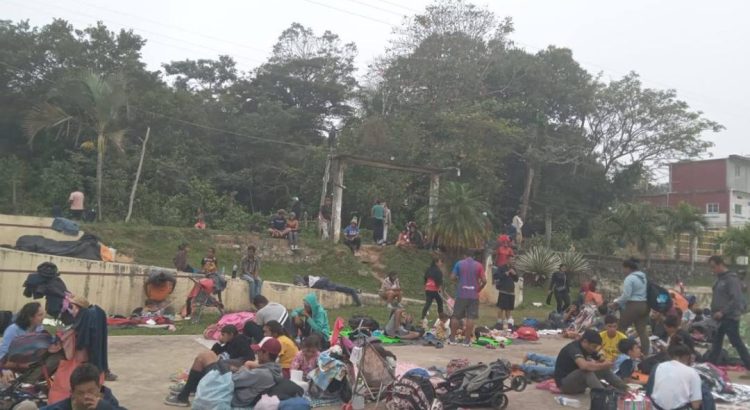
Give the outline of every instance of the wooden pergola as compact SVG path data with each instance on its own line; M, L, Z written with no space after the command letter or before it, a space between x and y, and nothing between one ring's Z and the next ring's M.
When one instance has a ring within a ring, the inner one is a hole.
M391 161L382 161L349 155L333 155L329 157L329 173L327 172L324 178L324 188L321 200L321 206L327 193L328 177L332 177L332 188L333 192L332 207L332 233L331 237L334 242L339 242L341 231L341 215L344 183L344 173L348 165L359 165L382 169L430 175L430 179L428 211L428 228L431 228L436 212L438 201L440 174L444 173L457 168L437 168L398 164Z

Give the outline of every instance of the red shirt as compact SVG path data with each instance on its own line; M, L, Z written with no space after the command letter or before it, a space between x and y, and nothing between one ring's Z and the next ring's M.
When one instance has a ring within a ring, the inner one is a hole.
M510 246L501 245L496 252L497 256L496 257L496 266L504 266L508 264L509 260L514 254L513 250Z

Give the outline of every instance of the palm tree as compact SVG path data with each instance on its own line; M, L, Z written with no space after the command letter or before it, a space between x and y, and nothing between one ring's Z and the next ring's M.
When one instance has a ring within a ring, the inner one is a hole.
M449 182L442 188L434 220L431 234L433 238L437 238L439 244L454 251L466 248L481 248L489 233L487 216L483 212L489 208L488 204L467 185L454 182Z
M680 238L683 233L689 235L690 251L690 259L692 262L693 256L693 242L694 238L699 238L708 226L708 224L700 210L685 202L681 202L674 208L666 208L662 211L665 219L664 223L667 234L671 236L675 242L675 260L679 263L681 255L681 242Z
M608 234L613 236L623 243L632 245L647 259L647 266L650 266L651 252L651 246L655 245L661 249L664 245L664 238L662 232L662 224L663 220L654 206L644 203L624 203L615 206L611 211L604 219L605 224L604 227Z
M24 129L30 144L42 130L61 127L75 122L78 126L78 135L89 130L96 134L97 163L96 168L96 198L98 219L102 218L102 194L103 164L105 149L109 142L121 149L125 130L115 128L119 116L127 101L124 79L119 75L103 76L89 71L81 74L72 76L53 89L48 99L30 111L24 121Z

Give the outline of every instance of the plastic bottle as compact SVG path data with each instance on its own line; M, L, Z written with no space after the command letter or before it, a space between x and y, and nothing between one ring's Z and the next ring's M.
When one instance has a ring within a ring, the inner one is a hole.
M581 407L581 403L579 400L562 396L555 396L554 398L557 403L563 406L570 407L579 408Z
M232 277L234 280L237 276L238 269L238 265L235 263L232 268Z

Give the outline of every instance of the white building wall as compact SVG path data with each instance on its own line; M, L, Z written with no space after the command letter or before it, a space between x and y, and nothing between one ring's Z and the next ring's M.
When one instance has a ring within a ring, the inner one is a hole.
M741 191L732 191L730 195L730 209L727 210L730 216L730 226L743 226L748 223L750 223L750 193Z

